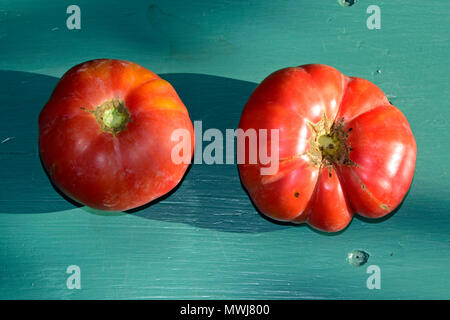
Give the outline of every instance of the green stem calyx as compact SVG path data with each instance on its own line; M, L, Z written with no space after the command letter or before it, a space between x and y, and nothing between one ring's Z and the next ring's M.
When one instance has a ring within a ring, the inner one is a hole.
M120 132L126 129L127 124L131 121L130 115L128 110L125 105L124 101L118 98L114 98L104 102L93 110L88 110L84 109L95 116L96 120L102 131L111 133L115 136Z
M340 121L334 121L327 119L325 112L322 118L318 123L309 123L312 134L310 141L310 148L308 153L307 153L312 162L317 165L328 166L345 164L348 165L353 164L349 157L349 153L351 149L347 144L347 140L349 132L344 130L344 124L343 119Z

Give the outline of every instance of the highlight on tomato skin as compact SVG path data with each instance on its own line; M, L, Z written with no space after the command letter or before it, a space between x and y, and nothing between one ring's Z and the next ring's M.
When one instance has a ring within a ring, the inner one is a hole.
M379 218L387 215L398 207L410 187L414 173L417 150L415 139L407 120L401 111L390 103L384 93L374 84L362 78L345 76L333 67L319 64L310 64L297 67L284 68L271 74L259 84L250 97L243 110L239 125L240 130L266 130L269 143L278 145L278 170L270 175L263 175L261 169L268 165L259 160L255 163L238 163L241 180L254 204L262 213L275 220L309 224L316 229L327 232L336 232L346 228L355 214L370 218ZM249 141L245 141L244 158L249 159ZM278 130L278 140L272 142L271 131ZM256 146L257 154L269 150L261 150L259 142Z
M193 126L186 108L171 85L149 70L132 62L112 59L98 59L79 64L65 73L58 83L51 96L39 115L39 149L42 162L50 178L57 187L69 197L82 204L96 209L108 211L123 211L141 206L169 192L179 183L186 171L192 157L194 146ZM191 135L190 144L185 146L188 151L184 156L187 161L173 162L171 152L179 142L174 140L172 135L175 130L183 130Z

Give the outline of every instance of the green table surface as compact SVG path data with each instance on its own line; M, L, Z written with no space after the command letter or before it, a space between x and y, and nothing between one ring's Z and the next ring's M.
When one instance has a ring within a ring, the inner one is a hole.
M301 299L421 299L450 298L450 226L449 69L450 1L434 0L359 1L351 7L342 7L335 0L253 1L117 1L76 1L81 10L81 30L69 30L66 26L68 1L22 1L0 0L0 299ZM203 120L203 128L236 128L244 105L252 91L263 78L279 68L310 63L330 64L348 75L363 77L377 84L406 115L416 137L418 152L415 176L409 193L399 210L381 221L367 221L356 217L345 231L335 235L322 234L309 227L275 223L262 217L251 203L241 184L236 165L193 165L180 186L170 197L132 213L106 214L69 203L52 187L39 161L37 142L37 117L61 75L70 67L86 60L103 57L130 60L145 66L171 82L188 108L192 120ZM368 5L378 5L381 10L381 29L369 30L366 25ZM354 249L363 249L371 255L366 265L355 267L346 262L347 254ZM81 289L68 290L66 268L75 264L81 269ZM369 290L366 285L369 265L378 265L381 271L381 289Z

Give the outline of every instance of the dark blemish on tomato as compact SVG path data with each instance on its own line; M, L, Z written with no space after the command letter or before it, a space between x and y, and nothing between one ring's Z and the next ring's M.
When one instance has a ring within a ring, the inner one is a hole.
M330 179L332 176L332 170L331 166L329 166L327 167L328 171L328 175Z
M351 265L356 266L361 266L367 263L368 260L370 256L368 253L362 250L355 250L351 252L350 252L347 257L347 260Z
M350 128L349 127L348 132L351 132L353 129L354 128Z
M300 192L295 192L294 195L297 199L298 198L300 194L298 193Z

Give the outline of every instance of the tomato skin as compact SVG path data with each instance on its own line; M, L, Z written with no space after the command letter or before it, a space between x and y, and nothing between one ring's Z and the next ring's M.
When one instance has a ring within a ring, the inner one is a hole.
M374 84L364 79L346 76L330 66L314 64L278 70L270 75L255 89L244 108L239 125L241 130L279 129L279 169L274 175L261 175L262 162L238 164L241 180L257 208L264 214L276 220L308 224L317 229L328 232L340 231L348 225L355 213L371 218L379 218L391 212L399 205L409 189L413 177L417 150L415 140L408 123L401 111L390 104L384 93ZM310 156L313 133L311 124L317 125L322 121L338 124L342 123L342 132L347 133L348 159L344 162L336 162L331 165L312 161Z
M361 215L371 218L381 217L396 208L401 202L409 188L413 177L416 155L416 147L415 140L404 116L397 108L390 106L381 106L373 109L361 115L348 123L347 127L352 127L352 133L348 140L354 149L351 154L351 158L359 167L345 166L341 167L341 173L347 189L349 198L355 210Z
M61 78L49 100L42 110L39 117L39 147L41 159L51 179L66 195L79 202L90 207L107 211L123 211L141 206L167 193L177 185L183 176L189 164L185 163L175 164L171 158L172 149L178 142L171 139L172 132L177 129L185 129L191 134L190 151L192 156L194 145L193 127L186 108L171 85L152 72L132 62L110 59L100 59L86 62L72 68ZM115 98L121 98L129 112L130 120L124 130L115 135L110 132L103 131L91 111L106 101Z

